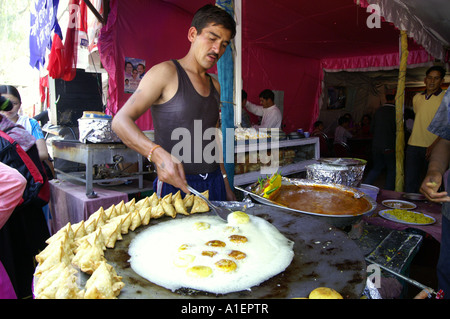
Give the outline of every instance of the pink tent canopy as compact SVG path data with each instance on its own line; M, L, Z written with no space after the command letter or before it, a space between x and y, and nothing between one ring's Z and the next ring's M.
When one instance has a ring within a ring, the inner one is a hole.
M319 116L319 100L322 90L323 70L332 70L368 68L396 68L399 64L399 31L394 24L381 19L380 28L370 28L367 22L371 13L366 11L368 1L344 0L319 0L315 1L297 0L244 0L242 4L242 70L243 88L247 91L249 100L257 103L259 92L267 88L284 92L284 104L283 123L285 132L290 132L300 127L308 129ZM168 59L181 58L189 48L187 33L193 14L198 8L207 3L215 3L211 0L150 0L146 1L132 0L124 1L110 0L111 9L107 23L102 29L99 41L99 48L103 65L110 75L108 108L114 115L132 94L124 91L124 65L127 58L133 58L145 61L147 70L155 64ZM410 37L409 42L409 64L418 64L433 60L433 56ZM137 123L141 129L146 130L154 128L149 114L140 118Z

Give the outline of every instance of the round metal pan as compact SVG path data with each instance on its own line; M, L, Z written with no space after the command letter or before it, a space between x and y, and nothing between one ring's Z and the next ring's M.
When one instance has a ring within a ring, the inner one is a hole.
M287 185L311 185L309 186L319 185L333 187L340 190L347 191L354 194L355 198L364 198L370 203L369 209L357 215L348 215L344 214L340 215L328 215L305 211L295 209L284 206L256 194L253 191L257 185L257 183L248 186L244 189L237 187L236 188L251 196L251 198L261 204L267 205L290 211L313 216L326 222L331 225L341 228L345 228L346 226L350 226L360 221L363 216L372 214L377 206L376 200L352 187L339 184L320 182L304 179L290 179L283 176L282 184Z
M151 220L148 226L141 226L133 232L123 236L123 240L117 241L114 249L107 249L104 256L122 278L125 286L118 297L127 299L144 298L149 299L158 298L162 299L197 298L211 299L282 298L290 298L307 297L312 290L320 286L330 287L340 292L344 298L357 299L362 295L366 280L366 266L363 254L355 243L348 237L346 233L322 221L312 217L265 205L251 204L240 202L215 202L219 205L228 205L235 210L241 210L245 209L246 213L261 217L269 221L283 234L294 242L294 248L295 256L289 267L283 272L275 276L258 286L244 291L220 295L184 289L174 292L148 281L135 273L130 266L129 261L128 248L131 241L142 231L154 224L170 220L170 216L159 219ZM176 218L190 218L178 214Z

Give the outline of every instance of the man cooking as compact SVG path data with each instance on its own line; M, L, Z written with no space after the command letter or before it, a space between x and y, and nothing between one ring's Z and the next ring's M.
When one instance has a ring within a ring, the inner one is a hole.
M217 80L208 75L207 71L216 64L235 35L236 24L232 17L224 10L213 5L205 5L196 12L187 35L191 45L187 55L178 60L165 61L152 67L143 77L137 89L112 120L112 128L127 146L145 156L156 165L157 177L154 182L154 190L161 197L179 190L188 194L187 184L201 192L209 189L210 200L234 200L235 196L228 183L222 161L209 161L203 153L215 137L206 138L204 133L211 129L218 127L219 119L220 86ZM155 128L155 143L147 138L134 122L150 108ZM188 131L191 135L188 147L183 149L182 162L171 153L180 141L171 136L175 131L180 132ZM194 138L201 129L201 140Z

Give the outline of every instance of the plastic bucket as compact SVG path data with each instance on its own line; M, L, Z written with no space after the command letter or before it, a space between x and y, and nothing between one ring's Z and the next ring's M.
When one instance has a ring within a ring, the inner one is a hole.
M375 186L367 184L361 184L357 189L362 192L374 199L376 201L378 193L379 193L379 188Z

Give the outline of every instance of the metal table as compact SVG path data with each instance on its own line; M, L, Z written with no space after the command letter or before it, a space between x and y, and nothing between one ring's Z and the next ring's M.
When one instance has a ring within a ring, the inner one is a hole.
M143 189L143 159L142 155L120 143L110 143L87 144L76 141L61 140L61 141L54 140L52 143L53 157L62 159L78 163L85 164L86 168L84 177L74 172L70 173L55 169L56 172L85 183L86 185L86 195L89 197L96 197L93 187L93 183L104 183L120 181L124 181L132 179L138 179L139 183L139 189ZM109 164L114 163L117 156L121 157L123 162L138 163L138 172L122 177L108 178L95 180L93 177L93 168L95 164Z

